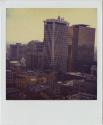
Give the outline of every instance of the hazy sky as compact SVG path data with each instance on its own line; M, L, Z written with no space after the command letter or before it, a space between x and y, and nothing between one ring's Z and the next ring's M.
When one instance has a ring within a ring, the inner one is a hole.
M91 9L87 8L84 9L80 8L79 9L73 8L57 8L59 9L51 8L52 9L39 8L35 9L31 8L8 8L7 11L7 17L6 15L7 23L6 28L7 28L6 32L7 36L7 42L12 43L20 42L25 43L27 43L32 40L38 40L43 41L44 35L44 25L43 21L50 18L57 18L59 16L64 17L65 21L67 21L71 24L69 25L76 24L87 24L94 28L96 28L97 20L97 10L94 8Z

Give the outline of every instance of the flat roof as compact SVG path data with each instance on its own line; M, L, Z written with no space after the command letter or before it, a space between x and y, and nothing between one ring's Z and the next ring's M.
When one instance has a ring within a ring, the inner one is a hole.
M48 22L46 23L51 22L55 22L63 24L70 24L68 22L63 19L65 18L61 18L59 15L57 19L47 19L43 22Z
M91 25L83 24L76 24L72 26L81 26L86 27Z

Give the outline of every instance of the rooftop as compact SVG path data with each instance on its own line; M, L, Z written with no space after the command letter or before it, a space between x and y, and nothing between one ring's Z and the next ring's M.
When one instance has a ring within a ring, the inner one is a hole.
M72 26L75 26L80 27L78 26L86 27L91 25L81 24L76 24Z
M71 98L75 99L79 99L77 98L82 99L87 99L85 100L90 99L96 99L96 96L88 93L79 92L79 93L72 95Z
M65 18L61 18L59 15L57 19L48 19L43 22L55 22L65 24L70 24L68 22L63 19Z

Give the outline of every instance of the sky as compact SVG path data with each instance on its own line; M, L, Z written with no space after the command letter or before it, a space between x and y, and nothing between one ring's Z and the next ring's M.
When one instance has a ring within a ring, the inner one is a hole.
M77 24L85 24L90 25L90 27L96 28L97 26L97 10L94 8L7 8L6 13L6 39L7 43L17 43L15 42L25 43L23 44L27 43L32 40L38 40L43 41L44 37L44 20L53 18L57 18L59 16L63 17L65 21L66 21L70 23L70 25Z

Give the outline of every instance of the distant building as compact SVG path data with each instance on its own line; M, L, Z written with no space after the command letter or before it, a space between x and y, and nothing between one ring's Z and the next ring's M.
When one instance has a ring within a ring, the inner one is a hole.
M73 85L73 91L75 95L77 92L83 92L95 95L96 97L97 93L97 79L95 75L88 74L86 73L74 72L70 72L65 74L66 79L61 81L64 83L64 82L67 84L64 84L65 86L67 85L70 86L68 85ZM72 81L73 84L69 84L72 83L69 81ZM64 85L62 84L60 84L62 85Z
M67 63L68 59L67 61L68 55L68 28L69 24L65 21L64 20L63 18L58 17L58 19L48 19L44 21L44 48L45 64L45 68L47 68L58 71L62 72L66 72L67 70Z
M42 70L43 68L43 42L37 41L32 41L28 43L27 48L26 61L27 69L32 70Z
M10 69L10 59L6 57L6 69Z
M6 81L6 87L10 87L14 86L13 81L13 72L10 70L6 70L6 79L7 83Z
M81 25L74 25L69 28L71 30L72 40L71 60L70 69L71 67L70 71L79 71L83 72L87 71L86 72L90 71L90 68L94 60L94 52L95 36L95 28L92 28L87 25L83 24L79 24Z
M9 49L10 53L10 59L13 60L19 60L23 57L25 57L26 47L26 46L20 43L15 43L17 44L11 44Z
M70 26L68 33L69 31L68 36L68 62L67 60L68 64L67 67L68 65L68 71L71 71L71 65L72 61L71 63L72 59L71 61L72 55L72 34L73 36L72 32L72 28Z
M18 60L20 55L20 51L21 43L17 43L15 44L11 44L10 47L10 59L14 60Z
M15 85L16 73L11 70L6 70L6 87L15 87Z
M91 94L86 93L82 93L80 92L76 94L75 94L68 98L71 100L96 100L96 96Z

